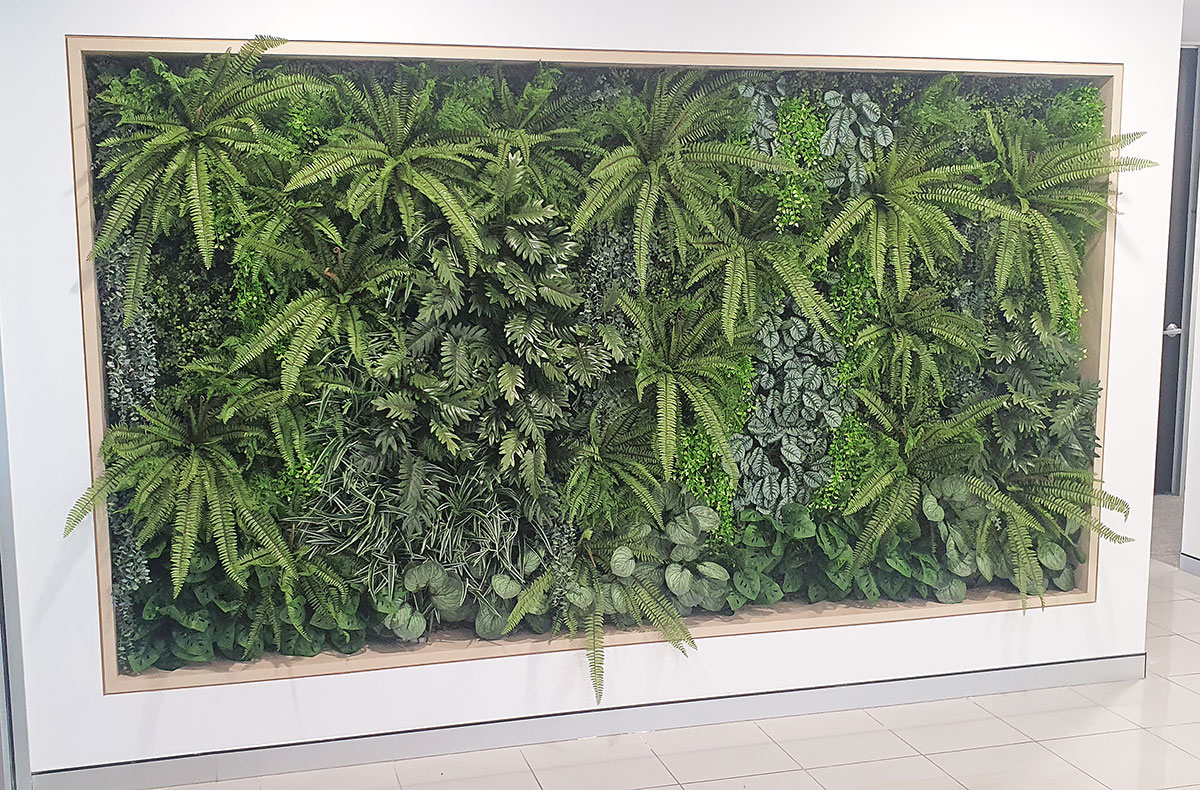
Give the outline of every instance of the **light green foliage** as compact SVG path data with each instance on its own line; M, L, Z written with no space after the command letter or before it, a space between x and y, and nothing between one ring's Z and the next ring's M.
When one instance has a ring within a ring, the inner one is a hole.
M778 157L796 165L796 172L778 175L778 212L776 221L779 228L788 228L804 237L818 237L823 231L823 210L830 200L829 189L816 172L821 163L820 141L825 131L825 124L817 110L806 100L799 98L788 98L778 105Z

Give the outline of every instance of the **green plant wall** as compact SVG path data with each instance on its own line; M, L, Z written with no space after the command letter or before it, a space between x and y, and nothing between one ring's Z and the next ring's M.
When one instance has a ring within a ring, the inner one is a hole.
M1094 505L1126 511L1092 476L1098 385L1079 375L1082 253L1109 208L1108 174L1151 164L1118 153L1135 135L1107 138L1098 88L1086 81L941 75L703 71L474 64L291 62L263 59L277 40L260 38L237 52L199 60L91 59L88 66L97 222L96 253L109 424L103 448L107 471L69 514L71 528L96 504L109 508L120 663L128 673L278 653L356 652L369 642L420 642L447 628L469 628L485 640L524 630L585 635L597 694L601 692L605 627L654 627L682 651L693 645L683 617L779 603L920 598L956 603L975 587L1011 588L1030 598L1073 588L1090 530L1121 540L1093 516Z

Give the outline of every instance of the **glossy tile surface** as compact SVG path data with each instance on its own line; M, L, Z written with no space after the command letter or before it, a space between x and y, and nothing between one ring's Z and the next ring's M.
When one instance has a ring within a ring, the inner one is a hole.
M181 790L564 790L1007 790L1200 790L1200 578L1186 575L1164 561L1151 561L1147 635L1147 679L769 719L492 750L177 788Z

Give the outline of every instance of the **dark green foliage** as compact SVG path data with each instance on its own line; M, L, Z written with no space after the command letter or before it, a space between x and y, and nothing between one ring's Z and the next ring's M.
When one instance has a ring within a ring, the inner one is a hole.
M651 627L682 651L693 644L683 618L793 601L962 600L971 588L999 584L1027 596L1073 588L1088 531L1121 540L1096 514L1126 507L1092 479L1099 386L1080 375L1080 262L1108 200L1107 175L1147 163L1111 154L1133 138L1106 139L1095 86L1064 80L805 72L760 74L514 65L260 62L272 38L212 60L89 61L100 233L96 246L108 402L107 471L70 513L71 526L102 500L109 509L120 661L132 672L280 653L355 652L370 642L416 645L449 628L496 640L516 629L581 637L597 698L602 692L604 627Z

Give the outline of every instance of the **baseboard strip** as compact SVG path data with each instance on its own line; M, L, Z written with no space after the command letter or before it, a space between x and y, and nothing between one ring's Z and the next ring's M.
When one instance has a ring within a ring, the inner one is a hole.
M33 790L138 790L319 769L607 735L916 702L1042 688L1132 679L1145 677L1145 653L908 678L614 708L375 735L237 750L55 771L34 774Z

